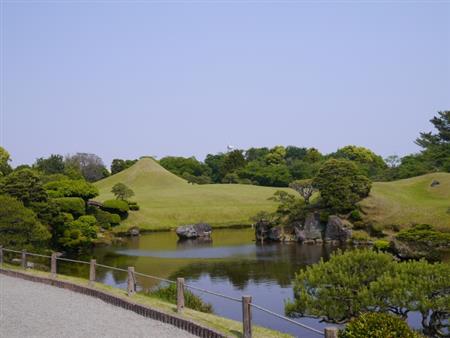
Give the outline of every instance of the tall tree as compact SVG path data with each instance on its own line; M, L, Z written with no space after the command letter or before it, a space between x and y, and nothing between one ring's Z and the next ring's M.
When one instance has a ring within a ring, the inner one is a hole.
M71 155L67 156L65 160L65 164L71 167L78 169L86 180L90 182L97 181L109 175L109 173L100 157L94 154L88 153L76 153L75 155Z
M10 158L10 154L4 148L0 146L0 177L8 175L12 170L11 166L9 164Z
M64 173L65 167L64 160L63 156L62 156L58 154L53 154L46 158L42 158L42 157L37 159L34 165L34 167L45 174L49 175L52 174L60 174Z
M126 200L131 197L134 196L134 191L126 185L122 183L118 182L120 183L117 183L113 186L111 191L116 197L116 199L122 200Z
M39 177L32 170L28 169L24 169L15 171L3 179L0 184L0 193L9 195L16 198L21 201L22 201L25 206L29 206L33 202L43 202L47 201L47 194Z

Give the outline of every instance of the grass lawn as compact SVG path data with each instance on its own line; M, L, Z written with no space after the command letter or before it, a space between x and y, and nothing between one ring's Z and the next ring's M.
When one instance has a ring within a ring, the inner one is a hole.
M251 225L250 218L261 210L272 211L276 208L276 203L267 199L282 188L263 187L250 185L232 184L221 184L193 185L166 170L151 158L142 158L133 166L119 173L95 183L100 191L99 201L114 198L111 189L114 184L121 182L133 189L135 193L133 199L139 203L141 209L136 212L132 212L122 226L114 228L118 231L122 231L135 224L144 230L159 230L172 229L183 224L206 222L215 227L222 227L234 225Z
M450 231L450 173L433 173L412 178L390 182L380 182L374 183L370 196L360 203L368 218L380 224L385 225L397 224L403 227L418 223L426 223L432 225L441 230ZM439 185L432 187L430 185L433 180L440 181Z

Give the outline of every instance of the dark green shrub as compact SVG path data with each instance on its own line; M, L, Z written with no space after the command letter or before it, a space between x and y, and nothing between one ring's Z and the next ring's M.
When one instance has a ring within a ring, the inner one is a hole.
M378 237L385 237L385 235L383 231L383 226L378 224L370 223L369 226L369 231L371 235L371 236Z
M202 312L209 313L213 313L213 309L211 304L204 302L201 298L194 294L190 291L185 289L184 294L185 302L185 306L191 309ZM156 290L151 292L150 296L158 298L174 304L176 304L177 300L177 288L175 284L171 284L165 287L161 287Z
M398 317L393 315L382 313L365 313L350 321L344 329L340 331L339 338L364 338L368 337L375 338L419 338L423 336L409 328L405 321Z
M361 215L359 210L354 210L350 213L349 218L350 220L354 222L359 221L363 220L362 219Z
M322 211L321 213L320 211L320 222L324 223L328 222L328 219L330 215L330 213L326 211Z
M54 200L57 204L63 213L64 212L72 214L75 218L76 218L85 214L85 202L82 198L76 197L63 197L61 198L55 198Z
M401 230L401 226L397 224L392 224L388 227L391 229L395 232L399 232Z
M98 223L96 218L94 216L90 215L83 215L85 216L81 216L77 219L80 221L90 225L91 226L92 226Z
M98 209L95 214L95 216L97 220L101 227L108 229L112 226L114 226L120 224L121 219L119 215L111 213L108 212L100 209Z
M127 217L128 216L129 206L127 202L122 200L107 200L103 202L103 204L102 209L111 213L119 215L123 219Z
M140 210L140 209L139 205L129 205L129 210L132 211L136 211Z
M98 196L99 192L97 188L91 184L82 179L78 180L63 179L58 181L52 181L45 184L44 187L51 198L52 197L56 198L59 197L80 197L86 201L94 197Z

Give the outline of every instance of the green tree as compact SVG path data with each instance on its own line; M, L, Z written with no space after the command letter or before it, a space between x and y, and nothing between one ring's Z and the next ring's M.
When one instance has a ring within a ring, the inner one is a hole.
M383 273L393 271L395 263L390 255L367 250L353 250L343 253L339 251L331 255L330 260L326 262L322 260L318 263L310 266L297 274L294 283L294 301L286 303L286 313L291 316L303 316L308 315L320 317L329 322L342 323L356 316L361 312L367 312L370 308L370 302L368 302L367 291L371 283L377 280Z
M362 175L355 163L348 160L343 160L331 159L324 163L315 179L313 181L314 186L320 191L321 198L325 206L337 212L344 212L354 209L357 202L368 196L371 188L371 182L366 176Z
M65 224L61 235L58 240L59 244L65 249L69 251L78 251L90 247L94 241L97 237L98 227L95 225L96 221L95 217L91 216L82 216L74 221Z
M92 182L97 181L109 175L109 173L100 157L94 154L86 153L78 153L66 157L65 161L65 165L75 169L79 171L87 181Z
M303 180L298 180L294 181L289 184L289 187L296 191L302 196L304 200L307 205L310 203L309 201L315 191L313 184L311 179L307 179Z
M264 162L258 161L254 161L249 163L243 168L238 171L239 177L243 179L248 179L260 185L267 186L286 187L292 181L292 177L287 166L284 164L272 165L268 165Z
M352 145L351 145L338 149L335 154L330 155L335 158L341 158L349 160L355 162L367 176L372 177L379 175L388 167L381 156L377 155L369 149Z
M12 170L11 166L9 164L10 158L10 154L4 148L0 146L0 177L8 175Z
M8 248L25 249L41 248L46 245L51 236L46 227L41 224L32 210L25 208L22 202L12 197L4 195L0 195L0 244Z
M113 159L111 165L111 173L112 175L122 171L130 167L138 161L137 159L133 160L127 160L117 159Z
M416 144L423 148L422 154L425 161L435 170L442 170L450 172L450 111L440 111L437 116L433 117L430 121L438 133L426 132L420 133L420 137L415 140Z
M373 306L377 307L381 311L390 311L400 315L405 319L409 311L416 311L420 313L422 317L422 325L426 334L435 337L447 337L450 327L449 323L450 315L450 264L442 263L431 264L423 260L419 261L410 261L396 264L394 269L386 272L371 284L368 294L368 302Z
M236 171L236 170L241 168L245 166L246 162L241 150L236 149L227 153L224 158L223 164L221 169L221 173L222 177L224 177L228 174Z
M265 160L268 165L272 165L285 164L286 148L282 146L279 145L269 150L271 151L266 155Z
M122 183L118 182L120 183L117 183L113 186L111 191L116 197L116 199L122 200L126 200L133 196L134 196L134 191L126 185Z
M47 175L56 174L60 174L64 173L65 167L64 160L63 156L57 154L53 154L46 158L42 158L42 157L37 159L34 165L35 168L41 172Z
M0 183L0 193L7 194L16 198L22 201L27 208L32 202L43 202L47 201L47 194L39 177L32 170L28 169L23 169L21 170L12 172L12 173L3 179Z
M205 159L205 164L210 168L211 172L211 177L214 183L219 183L223 180L225 170L223 170L224 161L226 155L222 153L218 153L220 154L208 154Z

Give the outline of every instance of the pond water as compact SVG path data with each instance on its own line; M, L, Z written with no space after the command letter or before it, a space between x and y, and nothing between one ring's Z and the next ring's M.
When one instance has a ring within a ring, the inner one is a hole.
M335 247L318 245L280 244L274 243L261 245L255 243L253 229L213 230L212 241L179 241L174 232L166 232L152 233L127 239L121 245L97 248L93 251L98 263L123 268L133 265L138 272L172 280L183 276L188 284L238 298L244 295L251 295L254 303L280 314L284 314L284 299L292 299L293 295L291 282L299 270L318 261L322 258L327 259ZM301 337L318 337L318 335L253 308L253 319L256 324L289 333ZM242 316L240 303L235 302L200 292L193 291L205 301L211 303L216 314L240 321ZM97 279L103 283L122 288L126 287L126 273L98 268ZM138 288L146 290L159 286L155 280L144 278L138 278ZM303 318L297 320L320 330L328 325L309 318ZM86 267L80 266L78 271L72 271L72 274L87 274Z

